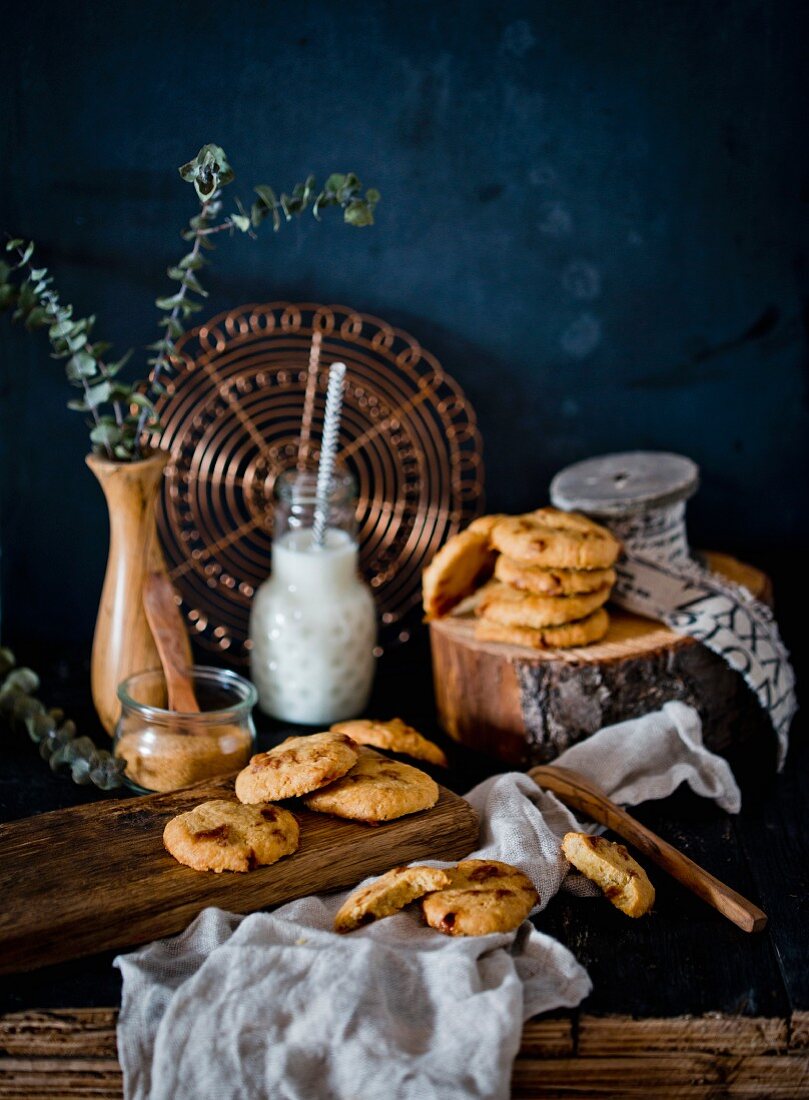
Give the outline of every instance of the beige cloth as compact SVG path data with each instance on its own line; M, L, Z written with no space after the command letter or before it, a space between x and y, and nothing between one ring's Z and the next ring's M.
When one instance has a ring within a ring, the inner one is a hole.
M127 1100L365 1100L383 1096L388 1100L505 1100L524 1021L539 1012L578 1005L592 988L587 973L567 948L526 921L517 932L457 939L436 933L408 911L343 936L331 932L333 916L347 894L299 899L272 912L240 917L209 908L181 936L152 944L116 960L125 981L117 1038ZM730 812L739 810L739 791L727 763L703 748L697 712L677 702L658 712L602 731L558 759L596 780L616 799L629 804L666 796L683 781ZM569 811L522 774L510 773L487 780L467 796L482 820L478 856L500 859L522 868L538 887L542 909L561 886L569 871L558 845L563 832L581 827ZM582 892L581 878L568 878Z

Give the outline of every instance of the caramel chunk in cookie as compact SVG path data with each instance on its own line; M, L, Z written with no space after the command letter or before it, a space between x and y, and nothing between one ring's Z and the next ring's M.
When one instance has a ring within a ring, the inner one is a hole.
M423 895L449 885L451 879L445 871L422 866L394 868L373 882L352 893L336 914L334 925L336 931L343 933L351 931L378 919L392 915Z
M621 550L621 544L608 529L579 514L547 507L524 515L505 518L496 524L491 533L491 541L494 547L518 564L547 568L583 570L610 568L615 562Z
M616 573L612 568L604 569L578 570L572 569L554 569L523 565L501 554L495 564L494 576L500 581L512 587L539 595L554 596L578 595L598 590L605 586L612 587L616 581Z
M271 750L253 756L248 766L237 775L235 790L240 801L249 804L275 801L303 795L331 783L348 772L357 762L357 748L346 734L326 732L305 736L291 737Z
M428 895L422 900L422 908L428 924L439 931L452 935L481 935L494 932L508 932L518 927L538 902L539 896L530 879L520 870L500 861L471 859L462 862L447 871L450 881L448 887Z
M600 887L611 903L630 917L640 917L649 911L655 901L655 891L646 873L622 844L612 842L603 837L583 833L569 832L562 840L562 851L570 863Z
M601 640L607 633L609 626L609 617L604 608L600 608L585 618L575 622L540 628L501 624L485 618L480 619L475 628L475 637L484 640L537 649L568 648L588 645Z
M217 872L228 871L245 872L259 866L272 864L297 850L299 843L299 828L294 816L283 808L271 805L247 806L234 801L214 800L203 803L166 823L163 835L164 846L177 861L196 870Z
M443 751L435 744L397 717L386 721L360 719L341 722L332 726L330 730L348 735L355 743L398 753L436 765L447 767L447 759Z
M610 588L607 584L595 591L579 595L561 596L542 596L522 591L503 584L496 583L488 588L476 609L478 615L503 625L529 627L537 629L571 623L587 617L606 602L610 594Z
M376 824L432 807L438 799L439 791L437 784L430 776L416 768L384 757L370 749L360 748L359 760L347 775L326 787L313 792L303 800L310 809L340 817Z

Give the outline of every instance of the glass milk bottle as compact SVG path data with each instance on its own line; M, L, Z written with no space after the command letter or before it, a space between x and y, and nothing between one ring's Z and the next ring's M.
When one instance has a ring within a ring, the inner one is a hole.
M274 718L309 725L325 725L360 715L368 702L375 668L376 616L372 593L359 575L355 517L356 495L351 474L336 472L332 481L327 525L323 547L314 546L312 528L316 502L316 475L308 471L286 471L277 480L271 577L256 590L250 616L251 676L258 691L260 708Z

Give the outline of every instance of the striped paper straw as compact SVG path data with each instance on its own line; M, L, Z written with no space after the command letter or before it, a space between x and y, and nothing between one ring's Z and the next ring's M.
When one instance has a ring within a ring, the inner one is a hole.
M329 373L321 451L318 468L316 491L316 501L313 525L313 545L317 548L323 548L329 510L329 503L340 425L343 392L346 370L346 364L339 362L332 364Z

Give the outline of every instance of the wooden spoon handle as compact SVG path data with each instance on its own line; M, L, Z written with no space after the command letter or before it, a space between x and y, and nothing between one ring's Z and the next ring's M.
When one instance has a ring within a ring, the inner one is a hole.
M605 796L598 794L584 781L582 786L577 783L573 773L561 774L561 769L539 766L528 773L541 788L552 791L566 804L609 828L627 841L682 884L746 932L759 932L766 926L767 916L763 911L648 829Z
M174 590L168 575L163 572L150 572L145 579L143 598L145 612L162 664L167 686L169 709L181 713L197 713L200 709L196 699L190 675L191 655L190 645L180 611L175 599Z

